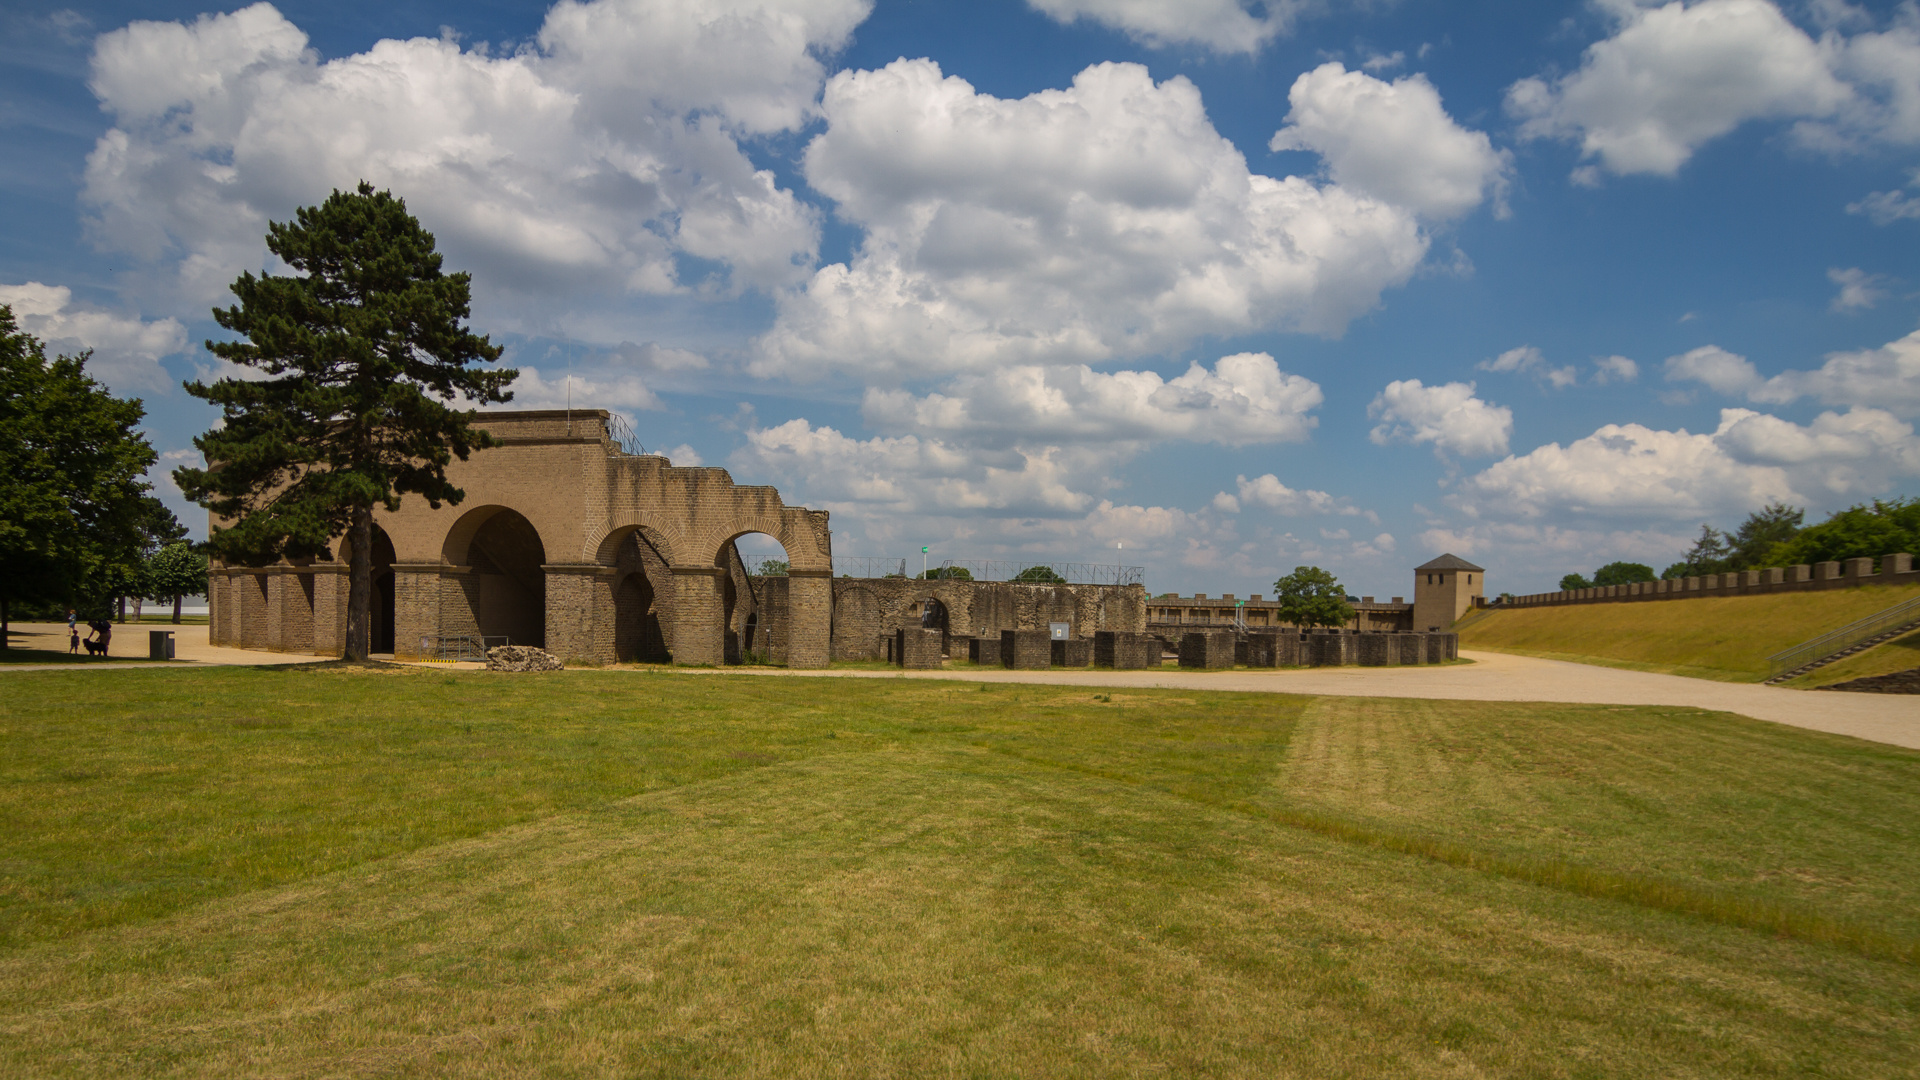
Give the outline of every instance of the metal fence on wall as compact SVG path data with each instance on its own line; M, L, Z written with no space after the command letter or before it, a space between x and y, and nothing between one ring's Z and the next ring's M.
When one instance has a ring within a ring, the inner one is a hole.
M836 556L832 558L834 576L861 578L877 578L898 577L903 578L907 576L907 562L905 558L882 556Z
M1045 582L1052 576L1067 584L1110 585L1131 585L1144 583L1144 567L1113 564L1097 564L1068 562L1044 563L1007 560L946 560L939 566L938 577L964 577L979 581L1010 581L1026 579ZM1027 573L1038 570L1050 571L1050 575Z

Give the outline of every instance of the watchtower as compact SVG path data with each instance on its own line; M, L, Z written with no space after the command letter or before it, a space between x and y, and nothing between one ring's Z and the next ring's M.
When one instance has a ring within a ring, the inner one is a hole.
M1412 630L1417 631L1445 631L1484 594L1484 569L1451 554L1444 554L1416 568Z

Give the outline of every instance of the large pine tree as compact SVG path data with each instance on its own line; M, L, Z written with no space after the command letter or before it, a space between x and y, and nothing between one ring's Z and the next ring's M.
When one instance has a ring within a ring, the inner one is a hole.
M231 287L240 305L212 312L217 322L243 340L206 343L214 356L259 371L263 377L187 383L188 392L223 408L224 425L195 439L210 467L178 469L174 477L186 495L232 523L212 530L209 545L223 560L260 566L286 556L330 557L332 540L345 534L349 551L349 596L345 656L363 661L370 647L372 516L375 505L397 511L403 494L420 494L434 507L464 499L444 474L449 462L495 444L456 401L482 404L507 401L516 370L477 368L498 360L502 349L462 325L470 310L470 274L444 274L434 239L392 194L362 182L354 193L335 192L320 206L297 209L294 222L270 223L266 247L297 273L287 276L242 274Z

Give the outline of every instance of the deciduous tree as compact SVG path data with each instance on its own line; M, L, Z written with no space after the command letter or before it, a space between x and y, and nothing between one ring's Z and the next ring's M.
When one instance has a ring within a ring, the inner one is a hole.
M0 305L0 648L14 602L72 603L96 613L115 593L116 581L140 563L155 530L179 527L141 478L156 456L137 426L145 414L140 399L119 399L85 373L88 354L46 359L43 343L18 329L10 308Z
M207 558L183 540L176 540L157 551L146 563L147 594L156 599L171 600L173 604L173 623L178 624L181 620L182 601L185 596L205 594L207 588L208 568Z
M1273 587L1279 604L1278 613L1283 620L1302 628L1343 626L1355 618L1355 609L1347 602L1344 589L1340 587L1335 576L1319 567L1297 566L1292 573L1276 581Z
M256 566L287 556L330 557L334 538L345 535L350 567L346 657L364 660L370 645L372 520L374 506L397 511L405 494L419 494L433 506L459 503L465 494L446 479L445 466L495 442L472 424L474 411L451 404L505 402L516 370L479 368L498 359L502 349L462 325L470 310L470 275L444 272L433 237L407 212L403 201L364 182L352 193L334 192L321 206L298 209L292 222L270 223L266 247L296 272L287 276L242 274L231 287L240 304L212 312L217 322L241 340L206 343L216 357L258 371L264 377L187 383L187 392L222 407L224 424L194 440L210 467L178 469L174 475L185 494L232 523L212 530L208 546L225 560Z

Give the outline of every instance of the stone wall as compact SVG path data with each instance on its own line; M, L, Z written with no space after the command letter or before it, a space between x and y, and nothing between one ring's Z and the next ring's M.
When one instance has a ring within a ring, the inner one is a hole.
M1920 583L1920 571L1915 571L1910 553L1882 555L1878 560L1867 558L1690 577L1634 584L1504 597L1497 604L1502 607L1531 607L1686 599L1820 590L1878 584L1896 585Z
M1145 627L1145 595L1143 586L1057 585L949 580L835 578L831 580L832 658L838 660L880 659L896 631L927 625L929 606L933 604L932 627L946 631L948 655L953 655L952 641L1015 629L1046 630L1051 622L1069 622L1073 637L1090 640L1100 630L1144 631Z

